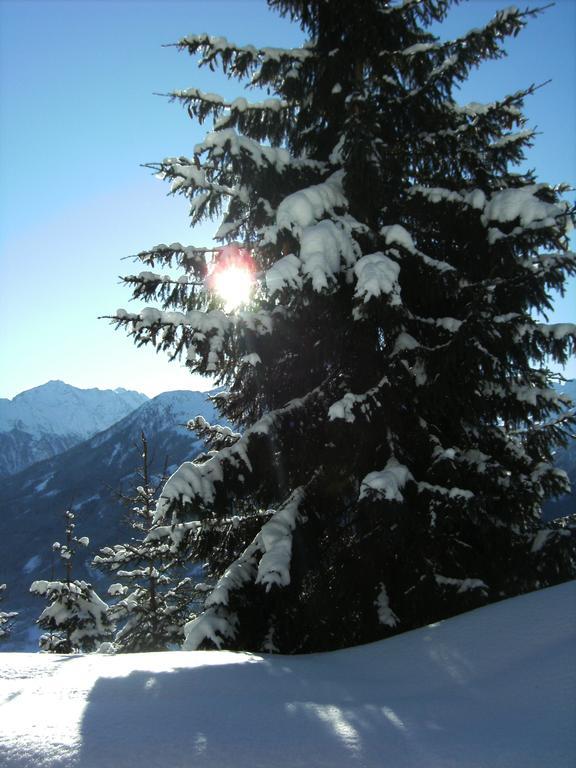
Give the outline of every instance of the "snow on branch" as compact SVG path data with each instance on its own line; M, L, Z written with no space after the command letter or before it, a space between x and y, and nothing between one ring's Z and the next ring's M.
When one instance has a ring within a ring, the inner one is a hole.
M532 85L528 88L516 92L500 100L488 103L472 102L461 106L452 100L446 101L442 107L454 116L456 125L431 132L422 132L418 134L418 140L422 143L435 145L438 139L448 139L455 138L460 143L466 133L471 133L470 141L480 140L484 143L486 135L492 136L497 140L503 138L502 129L511 130L516 127L522 127L527 123L522 111L525 97L534 93L539 86Z
M524 101L525 96L531 94L531 89L526 89L518 91L502 100L486 103L472 102L462 105L455 102L447 102L443 105L457 114L472 118L472 124L476 124L479 118L484 117L502 110L508 111L511 116L519 118L522 116L522 111L516 104Z
M218 94L204 92L196 88L181 89L167 94L171 101L178 101L185 107L190 117L202 124L208 116L212 118L214 129L220 130L236 126L242 134L278 146L285 143L288 126L293 125L297 106L279 98L268 98L258 102L249 102L245 97L239 97L230 101Z
M527 228L536 222L541 223L545 226L555 226L557 218L565 216L569 209L568 202L551 203L542 199L546 194L550 195L550 189L546 184L527 185L517 189L506 189L495 193L487 200L481 220L486 227L492 222L508 223L518 219L521 227Z
M196 100L209 103L217 107L239 112L252 111L267 111L278 112L288 106L288 102L282 99L272 98L266 99L260 102L248 102L244 97L239 97L231 101L226 101L221 95L204 92L196 88L192 87L187 89L173 91L169 95L175 98L188 101Z
M384 16L398 13L402 13L415 8L421 4L421 0L400 0L399 2L393 3L388 3L379 9L379 13Z
M173 328L182 327L188 329L197 334L203 339L213 339L218 347L221 347L223 337L230 333L237 321L220 310L203 311L197 310L189 310L188 312L166 311L151 307L146 307L138 313L130 313L121 308L117 310L114 319L118 322L133 324L134 331L139 332L145 329L157 329L169 327Z
M572 337L575 345L576 345L576 324L572 323L563 323L547 324L537 323L533 330L548 339L563 340Z
M300 289L303 283L301 272L302 262L295 254L290 254L277 260L270 269L268 269L265 275L265 282L268 290L271 296L287 288L294 289Z
M425 20L433 19L439 21L444 17L443 3L436 0L411 0L400 0L395 3L388 3L383 7L379 8L378 11L382 16L386 16L398 14L401 15L414 11Z
M526 229L534 229L558 225L558 220L566 217L569 211L569 204L565 202L550 202L544 198L551 198L555 191L543 183L516 188L506 189L496 192L488 198L481 189L455 191L439 187L414 186L407 192L411 196L420 196L432 204L453 203L481 211L480 221L488 229L488 238L491 243L508 235L489 225L496 223L508 224L517 220L520 225L509 234L513 236L521 233Z
M320 292L329 288L342 268L351 266L361 255L360 247L352 236L355 225L354 219L337 215L339 210L346 212L348 205L343 189L344 171L337 171L329 176L324 182L304 188L286 197L277 208L275 226L263 229L264 242L274 241L281 230L288 230L299 241L299 255L290 254L276 262L266 273L266 284L271 295L287 287L300 287L305 279L310 281L314 290Z
M279 204L276 215L276 224L278 228L283 228L293 231L300 232L305 228L321 220L324 216L334 214L335 210L340 208L346 210L348 206L348 202L344 192L344 170L339 170L332 174L323 182L298 191L289 195Z
M443 49L446 45L446 43L417 43L394 53L404 56L410 57L425 53L429 53L433 51L437 52Z
M222 36L212 36L205 34L185 36L176 45L179 49L187 48L191 55L199 51L203 54L199 64L211 66L219 58L225 71L236 77L242 77L246 72L271 63L292 65L296 63L301 63L315 55L313 50L307 47L287 49L271 47L257 48L252 45L239 46Z
M203 142L196 145L193 153L198 156L207 151L214 150L218 152L225 152L232 157L238 156L249 157L257 167L271 166L281 173L288 167L298 164L306 164L306 160L294 158L286 149L279 147L272 147L264 145L239 133L234 128L227 128L207 133ZM311 168L316 165L313 161L309 161Z
M494 463L492 457L476 449L472 449L464 450L457 447L444 448L438 442L433 451L433 465L444 461L464 463L474 468L476 472L485 473L489 467Z
M206 444L218 450L232 445L240 439L241 434L233 431L230 427L217 424L211 426L204 417L200 415L188 422L187 428L194 431Z
M207 640L213 643L214 647L220 650L226 640L232 640L236 635L237 617L227 611L225 615L220 615L217 608L210 608L183 626L185 639L182 646L183 650L198 650Z
M247 451L247 432L243 438L239 440L231 446L223 449L203 463L184 462L166 482L156 506L154 523L160 523L164 521L176 503L187 505L195 501L203 507L212 505L215 498L215 484L224 482L224 464L251 473L252 467Z
M450 88L454 80L464 80L471 69L486 60L502 58L505 54L502 42L505 37L515 36L526 25L528 17L537 15L541 9L528 9L521 11L515 7L510 7L496 13L492 20L482 28L474 28L460 38L444 43L438 48L438 52L447 54L441 62L436 64L429 74L425 82L408 93L409 97L417 96L424 91L431 85L437 85L439 81L444 85ZM391 56L398 55L392 52Z
M299 255L289 254L275 262L265 275L265 282L271 296L287 288L300 288L305 281L310 281L315 291L322 292L335 283L337 275L353 265L361 255L361 250L352 233L357 229L355 220L348 217L338 217L334 219L324 219L305 228L295 236L300 245ZM265 243L277 237L279 227L267 227L265 231Z
M368 254L359 259L354 266L354 271L357 281L355 293L355 298L362 299L364 303L383 295L388 295L391 305L400 305L401 301L399 280L400 266L382 252Z
M335 280L343 265L350 266L360 254L360 247L346 231L343 227L330 220L324 220L305 228L300 235L300 255L301 267L304 278L310 280L315 291L320 292L327 289Z
M242 96L228 102L224 97L218 94L204 92L199 89L192 87L187 89L173 91L168 94L171 99L178 100L188 105L189 112L201 119L210 111L216 117L225 110L237 116L246 113L268 113L275 115L289 108L288 102L282 99L274 98L269 98L259 102L250 102Z
M185 353L189 367L204 373L209 373L217 370L219 362L225 353L235 334L246 334L266 335L272 332L274 318L281 310L250 312L239 312L229 315L220 310L203 311L192 309L187 312L170 312L146 306L141 312L135 313L128 312L124 309L118 309L115 315L110 319L120 325L132 326L130 333L138 345L151 343L159 350L170 351L171 360Z
M305 488L299 487L294 490L289 497L273 514L271 518L262 528L258 535L263 553L258 568L256 583L265 585L268 592L273 585L280 586L287 586L290 582L290 565L292 549L292 533L300 519L299 511L305 498Z
M567 400L557 393L554 389L537 387L531 384L524 384L510 383L508 389L509 393L515 397L517 401L541 408L543 403L549 403L559 410L562 404Z
M241 330L245 328L259 335L266 335L272 332L274 312L261 311L255 312L238 312L233 315L228 315L220 310L203 311L199 310L190 310L186 313L166 311L151 307L146 307L138 313L130 313L121 308L117 310L113 320L123 323L132 323L136 332L146 329L176 328L181 327L188 329L204 341L208 340L215 352L221 350L225 336L237 329Z
M522 109L526 97L534 94L542 85L533 84L528 87L514 92L501 99L486 103L472 102L461 105L452 100L445 102L442 106L456 115L466 117L467 121L454 131L440 132L441 135L459 132L464 129L494 125L494 129L500 131L504 122L510 128L514 126L523 126L526 122Z
M179 241L169 245L159 244L148 250L140 252L131 258L153 268L160 265L170 268L180 268L201 278L205 277L207 269L206 255L212 253L217 249L209 248L201 248L193 246L183 246Z
M545 547L561 538L568 537L571 535L570 529L565 527L566 523L571 518L565 518L562 520L555 520L554 524L560 523L560 528L545 528L538 531L532 540L531 553L538 553Z
M384 238L386 245L392 247L401 248L403 252L416 256L427 266L439 273L451 272L455 272L455 268L449 263L432 258L417 249L412 237L410 233L401 225L397 224L384 226L380 229L380 233ZM401 255L396 251L391 251L395 255Z
M242 187L219 183L208 176L207 172L214 170L206 167L200 167L197 160L184 157L177 158L167 158L158 166L149 166L158 171L157 176L162 179L167 178L172 179L171 188L172 193L191 189L196 191L203 190L206 194L198 195L193 204L195 210L208 202L208 193L236 199L245 204L249 202L246 190ZM208 145L203 149L208 149Z
M470 490L457 487L450 487L450 488L425 482L417 482L417 488L419 493L426 493L444 499L462 499L469 500L474 498L474 493Z
M461 593L472 590L488 591L488 586L482 580L474 578L458 579L444 576L439 574L435 574L436 583L441 586L457 588L457 592Z
M157 525L163 523L176 505L196 503L201 508L209 506L214 502L216 494L216 484L222 484L226 473L231 469L245 478L253 473L253 468L250 456L250 447L253 439L272 434L287 419L293 419L295 414L300 411L304 412L316 400L322 400L325 396L323 383L301 398L293 399L281 408L266 414L247 430L234 444L222 449L216 454L200 464L185 461L167 481L157 503L154 521Z
M445 202L452 203L457 203L474 209L483 210L486 202L486 197L483 191L479 189L468 191L463 190L458 192L440 187L427 187L420 185L414 185L408 191L408 195L413 196L417 195L422 197L431 203L441 203Z
M163 160L161 164L148 164L161 179L167 178L172 179L171 192L191 190L197 192L197 199L193 203L196 209L200 209L208 203L210 195L228 197L246 205L250 202L249 189L238 182L234 184L222 183L222 179L230 179L232 169L237 176L239 172L246 173L246 166L251 163L256 170L268 170L272 168L280 174L289 169L322 171L325 167L324 163L303 157L295 157L287 149L263 144L240 133L230 126L207 133L204 141L194 146L194 157L170 157ZM231 169L231 164L239 166ZM200 158L206 154L201 163Z
M559 270L561 271L566 269L570 273L576 273L576 252L568 251L563 251L554 253L541 253L537 254L533 261L533 268L541 274L552 273Z
M262 550L262 544L258 534L248 547L244 551L227 569L206 599L205 604L205 609L215 608L219 606L229 606L230 592L237 591L247 583L254 582L257 571L257 559ZM186 635L188 641L188 632Z
M395 501L402 502L404 498L401 492L406 483L415 479L410 471L406 466L400 464L393 455L388 461L384 469L380 471L372 472L365 476L361 482L360 488L359 501L365 498L382 498L388 501Z
M253 311L238 311L229 315L220 310L189 310L188 312L166 311L148 306L138 313L130 313L123 309L118 309L114 315L107 318L118 325L126 326L135 343L140 346L151 343L159 350L169 352L171 360L185 355L187 365L193 370L203 373L214 373L234 343L241 337L265 336L271 334L276 319L284 314L284 307L278 306L270 312L265 310Z
M489 150L498 149L514 144L524 144L534 138L536 134L535 130L523 130L525 131L512 132L505 134L487 146Z
M325 388L328 382L329 376L326 380L302 397L292 399L284 406L276 410L266 414L244 433L244 437L254 434L268 434L274 431L278 423L284 419L291 419L299 411L304 412L309 409L314 407L315 402L324 400L326 395Z
M399 624L399 618L392 610L389 603L389 599L386 588L384 584L380 584L380 590L375 602L379 623L392 628Z
M520 12L516 7L511 7L502 11L498 11L492 20L483 28L473 28L462 36L451 40L415 44L393 53L406 57L411 57L423 54L430 55L430 53L441 54L457 53L461 50L466 52L472 48L481 52L478 57L500 57L500 47L489 46L495 35L499 38L516 34L518 30L525 25L523 18L527 14Z
M377 396L382 392L383 388L390 384L387 377L383 377L377 385L368 390L364 393L358 395L348 392L340 399L332 404L328 410L328 421L343 420L349 423L353 423L356 417L355 410L358 409L363 413L367 415L372 411L372 402L377 409L382 406Z
M196 520L180 523L174 523L171 525L154 525L146 535L145 542L159 541L167 539L171 540L173 545L172 549L176 550L186 539L191 532L197 532L201 526L200 521Z
M188 274L175 278L167 274L161 274L149 271L143 271L136 275L127 275L122 278L122 282L131 288L133 300L152 301L158 301L164 310L171 308L179 308L183 306L190 305L193 300L197 300L204 290L205 278L197 277Z
M208 640L220 649L225 639L234 638L236 631L236 616L229 611L230 595L250 583L262 584L268 592L274 586L287 586L290 582L290 566L292 547L292 533L300 518L299 511L305 497L305 488L297 487L265 524L241 555L229 566L205 601L205 609L203 613L184 626L185 635L184 650L197 650Z
M446 51L464 52L470 56L469 51L473 51L471 62L493 58L500 58L502 54L502 46L500 41L505 37L514 36L526 25L526 17L535 15L539 12L538 8L534 11L529 10L521 11L516 6L512 6L496 12L495 16L482 28L473 28L460 37L440 43L439 48ZM407 50L403 50L404 56Z
M142 284L157 284L162 283L175 284L179 284L184 281L176 280L167 274L161 274L148 271L143 271L136 275L128 275L123 278L126 282ZM186 278L186 282L183 284L196 284L198 283L193 283Z

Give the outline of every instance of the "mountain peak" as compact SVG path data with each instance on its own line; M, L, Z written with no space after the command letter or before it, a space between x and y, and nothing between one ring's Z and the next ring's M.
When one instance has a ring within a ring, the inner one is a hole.
M53 380L20 393L11 400L0 400L0 476L17 472L35 462L53 455L109 427L149 400L145 395L127 390L79 389L60 380Z
M13 402L23 398L27 398L31 395L34 397L41 393L55 393L75 389L75 388L60 380L54 379L22 391L13 397L8 399Z

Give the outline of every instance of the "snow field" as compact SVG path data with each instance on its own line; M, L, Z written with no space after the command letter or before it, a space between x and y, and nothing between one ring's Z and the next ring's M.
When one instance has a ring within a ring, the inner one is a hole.
M222 652L158 653L117 656L92 655L60 656L2 653L0 668L0 766L10 768L286 768L572 768L576 754L576 581L503 602L381 642L331 653L291 657Z

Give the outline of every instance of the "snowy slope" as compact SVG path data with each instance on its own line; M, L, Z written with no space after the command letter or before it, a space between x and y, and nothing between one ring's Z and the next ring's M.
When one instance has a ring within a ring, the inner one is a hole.
M0 399L0 477L13 474L36 462L57 454L107 428L127 415L149 399L143 394L123 389L109 390L89 389L83 390L58 381L51 381L43 385L23 392L12 399Z
M181 462L194 458L204 447L202 442L184 426L189 419L202 414L208 421L218 421L213 406L207 400L207 393L176 391L162 394L146 402L117 423L63 453L36 464L17 474L4 479L0 501L0 583L7 583L5 610L19 611L11 638L0 646L0 650L28 650L37 646L37 632L28 633L44 604L28 591L33 579L52 579L52 542L62 540L64 529L63 514L71 505L75 512L78 535L88 536L90 543L84 555L89 562L100 547L126 541L131 535L125 524L126 511L114 496L119 491L129 494L138 483L135 473L141 462L140 435L143 430L148 438L151 476L161 475L166 464L168 472L173 471ZM86 567L79 555L75 575L92 583L104 596L109 582L102 583L100 572Z
M207 652L64 657L33 654L4 654L0 668L0 765L4 768L397 768L572 768L576 760L576 582L569 583L492 605L446 621L367 646L325 654L289 657Z

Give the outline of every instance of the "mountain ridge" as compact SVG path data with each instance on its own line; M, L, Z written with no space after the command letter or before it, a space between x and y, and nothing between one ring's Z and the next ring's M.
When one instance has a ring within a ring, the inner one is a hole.
M12 475L37 462L63 452L115 423L148 400L147 396L141 393L120 388L113 390L102 390L97 388L81 389L56 379L24 391L10 399L0 398L0 478Z

